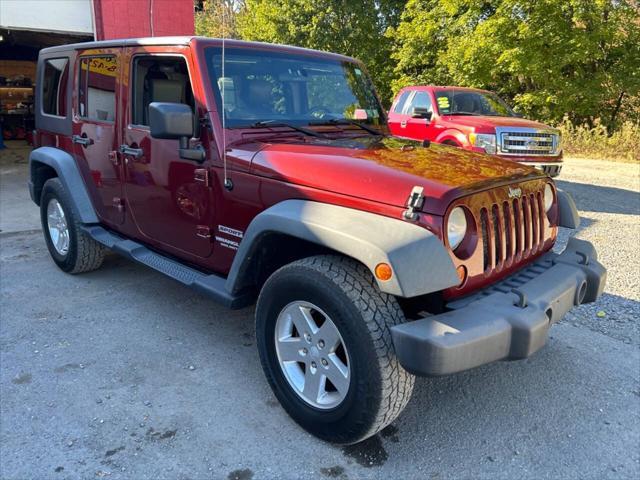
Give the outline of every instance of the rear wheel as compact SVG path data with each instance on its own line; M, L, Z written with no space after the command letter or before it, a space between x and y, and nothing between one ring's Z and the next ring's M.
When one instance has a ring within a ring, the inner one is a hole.
M42 228L47 246L52 258L59 268L68 273L79 273L94 270L100 267L103 261L105 253L105 248L86 234L81 228L81 224L75 215L71 207L71 201L64 187L58 178L51 178L44 184L40 203Z
M405 320L394 297L381 293L367 268L349 259L336 256L318 256L297 261L278 270L266 282L259 297L256 314L257 343L264 371L275 394L287 412L305 429L324 440L344 444L355 443L373 435L393 421L406 405L412 393L414 378L400 366L393 349L389 328Z

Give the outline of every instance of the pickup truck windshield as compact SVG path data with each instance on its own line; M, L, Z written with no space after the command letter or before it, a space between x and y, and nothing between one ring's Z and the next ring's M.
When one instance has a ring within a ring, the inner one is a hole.
M436 90L435 95L440 115L468 115L491 116L499 116L512 117L516 115L506 103L495 94L487 92L449 89L447 90Z
M229 48L225 49L224 77L222 71L222 49L217 47L209 47L204 52L219 112L224 112L226 126L230 128L266 125L279 122L302 126L340 120L356 120L362 124L378 125L386 123L384 112L376 96L370 79L357 63L330 58L317 57L306 54L284 53L261 50ZM224 109L221 104L224 90Z

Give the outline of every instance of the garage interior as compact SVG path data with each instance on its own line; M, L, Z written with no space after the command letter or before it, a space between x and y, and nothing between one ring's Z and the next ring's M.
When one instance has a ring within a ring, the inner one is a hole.
M48 32L0 29L0 147L19 148L32 144L32 132L34 128L34 117L33 113L37 58L40 49L52 46L94 40L92 35L76 35Z

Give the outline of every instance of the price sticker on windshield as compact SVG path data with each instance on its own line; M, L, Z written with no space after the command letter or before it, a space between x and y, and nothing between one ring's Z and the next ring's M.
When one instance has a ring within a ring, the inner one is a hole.
M445 96L446 97L438 97L437 100L438 105L439 109L444 111L448 111L450 107L449 99Z

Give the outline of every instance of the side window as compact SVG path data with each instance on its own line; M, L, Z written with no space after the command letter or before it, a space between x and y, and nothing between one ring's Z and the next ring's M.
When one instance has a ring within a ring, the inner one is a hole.
M185 59L181 57L143 56L135 56L132 72L132 82L131 121L132 125L148 126L148 105L153 102L167 102L188 104L195 113L195 102ZM226 91L227 96L233 95L233 92ZM229 87L229 82L224 86Z
M79 102L78 109L80 117L91 120L113 122L115 118L115 108L116 102L115 95L117 72L117 59L113 56L81 57L79 72L79 89L78 94Z
M403 114L404 107L407 100L412 91L408 90L404 92L403 92L399 99L395 105L393 111L395 113L399 114Z
M60 58L58 59L50 59L45 61L42 90L42 111L44 114L65 117L67 113L67 104L66 99L68 75L68 58Z
M420 108L426 108L430 111L432 111L432 103L430 97L428 93L423 91L418 91L413 98L411 105L407 113L411 113L410 110L417 107Z

